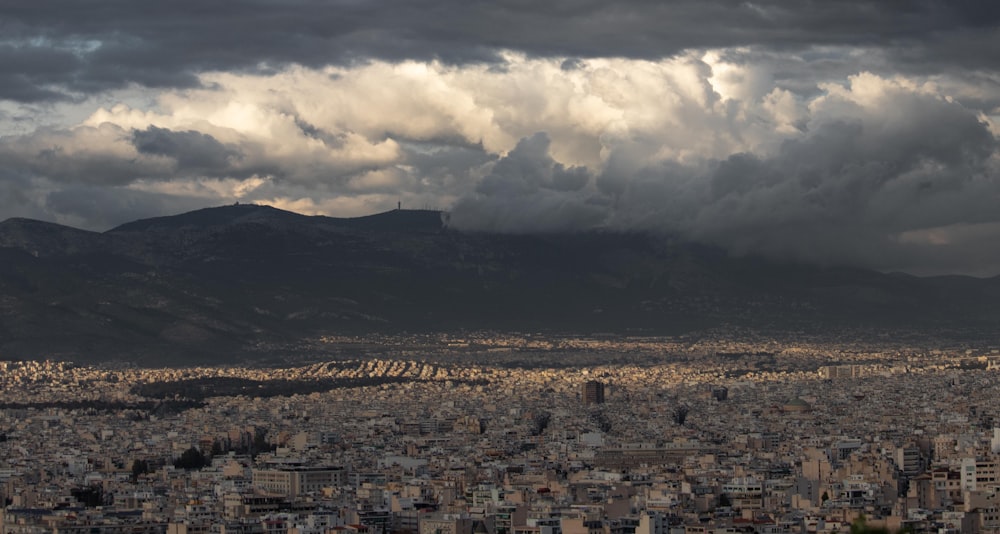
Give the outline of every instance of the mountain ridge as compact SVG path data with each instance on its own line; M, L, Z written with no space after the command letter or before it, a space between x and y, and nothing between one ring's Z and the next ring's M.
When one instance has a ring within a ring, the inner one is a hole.
M122 224L103 233L139 232L154 229L166 229L184 227L202 227L210 225L238 224L242 222L271 222L342 225L369 229L396 230L401 231L414 229L403 225L407 223L416 223L420 229L436 224L438 229L442 228L441 219L443 212L432 210L393 210L357 217L340 218L321 215L304 215L266 205L250 204L233 204L233 205L205 208L180 214L142 219Z
M754 257L734 258L713 247L647 234L607 232L519 235L460 232L447 227L445 214L431 210L395 210L352 219L303 215L267 206L239 204L135 221L98 233L37 221L7 219L0 228L0 357L96 360L112 358L156 363L184 361L230 361L316 336L343 333L443 331L460 329L675 334L726 324L768 329L816 329L841 325L894 328L968 327L989 330L1000 324L1000 279L885 274L858 268L782 263Z

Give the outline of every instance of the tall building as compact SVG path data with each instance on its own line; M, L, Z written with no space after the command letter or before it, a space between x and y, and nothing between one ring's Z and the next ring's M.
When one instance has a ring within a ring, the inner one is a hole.
M605 386L602 382L592 380L584 383L581 396L583 403L587 405L592 404L599 404L605 402Z
M275 495L283 495L293 499L310 492L318 492L327 487L338 487L345 484L346 475L344 469L340 467L307 467L295 466L252 470L252 482L254 488L265 493Z
M1000 463L993 459L973 458L963 458L961 462L961 481L962 489L966 491L985 491L997 488L1000 484Z

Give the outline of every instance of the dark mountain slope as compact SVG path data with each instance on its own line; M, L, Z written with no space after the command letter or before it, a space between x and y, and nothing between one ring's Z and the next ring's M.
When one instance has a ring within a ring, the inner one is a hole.
M0 224L0 356L29 358L66 357L89 360L124 357L149 363L234 360L263 345L276 346L319 334L460 329L493 329L675 333L726 323L776 329L818 329L832 326L994 328L999 322L1000 281L959 277L921 278L853 269L776 263L754 258L730 258L718 249L648 235L599 232L563 235L501 235L456 232L443 227L439 212L400 210L352 219L304 216L264 206L236 205L128 223L100 235L36 221L10 220Z

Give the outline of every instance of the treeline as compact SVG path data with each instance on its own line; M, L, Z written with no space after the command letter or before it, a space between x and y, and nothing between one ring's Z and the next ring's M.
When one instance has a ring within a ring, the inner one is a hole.
M376 376L377 377L311 379L307 380L256 380L233 377L210 377L140 384L133 386L130 391L134 394L153 399L183 399L201 401L210 397L227 396L269 397L316 393L345 388L369 387L390 384L428 382L427 380L404 377ZM488 380L452 380L453 384L488 385Z

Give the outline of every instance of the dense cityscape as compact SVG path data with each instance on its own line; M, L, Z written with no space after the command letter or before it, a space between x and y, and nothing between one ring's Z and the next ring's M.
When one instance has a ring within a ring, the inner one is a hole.
M999 348L922 338L918 346L898 337L838 342L790 336L772 338L735 328L698 336L660 337L505 335L481 332L457 335L315 340L312 362L292 358L284 365L148 369L120 362L94 366L51 361L0 361L0 492L6 503L2 516L3 533L70 532L231 532L487 534L668 534L694 532L843 532L865 528L925 532L1000 532L1000 407L996 406ZM314 357L324 345L335 358Z
M0 534L1000 534L1000 0L768 0L419 0L0 0Z

